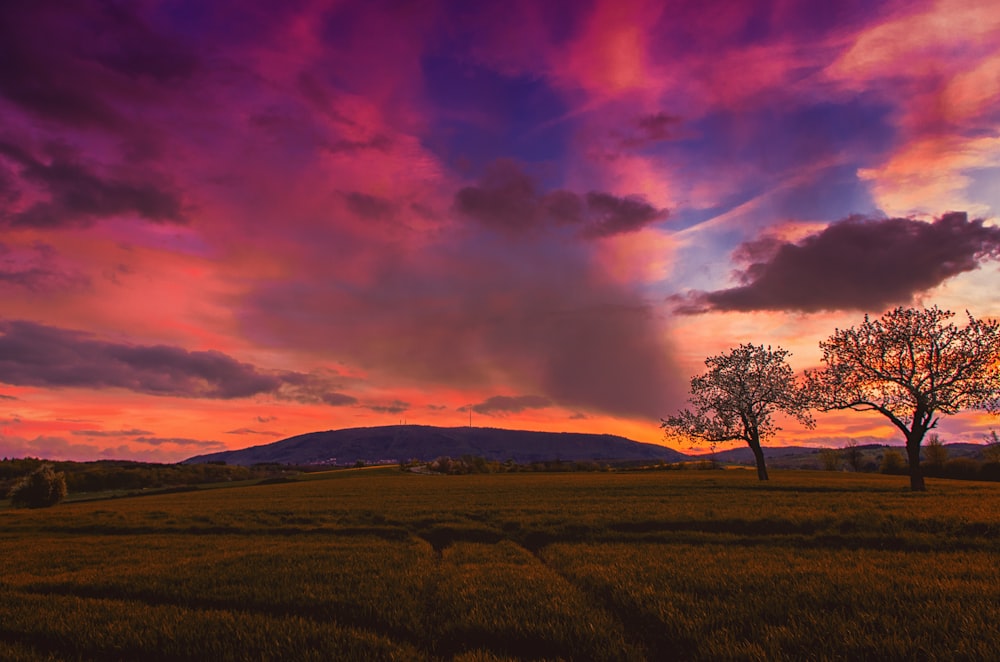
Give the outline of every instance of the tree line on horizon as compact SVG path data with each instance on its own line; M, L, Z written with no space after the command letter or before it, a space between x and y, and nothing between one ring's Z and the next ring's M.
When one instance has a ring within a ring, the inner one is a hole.
M779 412L791 416L810 429L816 425L811 411L827 412L836 410L875 411L886 418L903 433L911 491L926 490L920 459L922 442L929 431L937 427L941 417L965 410L981 410L1000 414L1000 321L977 319L967 312L968 323L960 328L950 321L954 312L934 308L895 308L876 320L866 315L861 325L836 331L820 344L823 366L796 376L786 360L790 353L782 348L747 343L705 360L708 371L691 379L689 402L693 405L661 420L661 427L670 435L693 438L713 444L729 441L744 441L754 453L759 480L769 480L761 443L779 430L772 417Z

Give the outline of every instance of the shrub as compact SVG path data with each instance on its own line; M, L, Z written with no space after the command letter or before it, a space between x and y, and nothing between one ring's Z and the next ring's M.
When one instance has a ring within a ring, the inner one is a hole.
M836 471L840 469L841 465L841 454L838 450L830 448L824 448L819 451L819 456L823 469L827 471Z
M847 463L853 471L858 472L863 469L862 463L863 459L863 454L856 441L852 439L848 441L843 451L844 456Z
M991 435L987 438L988 442L983 450L983 457L986 462L993 462L1000 463L1000 439L995 431L991 431Z
M905 472L906 465L902 456L897 450L889 448L884 451L879 469L880 472L886 474L901 474Z
M939 475L942 471L948 458L948 450L945 448L937 434L932 434L924 448L925 464L928 471L931 475Z
M67 495L67 487L64 473L54 471L51 465L45 463L18 481L10 491L9 495L12 505L19 507L39 508L53 506L61 501Z

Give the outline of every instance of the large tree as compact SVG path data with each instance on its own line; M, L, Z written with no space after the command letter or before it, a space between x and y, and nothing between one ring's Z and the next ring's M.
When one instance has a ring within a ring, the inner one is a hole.
M743 344L727 353L705 359L708 372L691 379L689 401L694 409L685 409L661 421L661 427L675 435L691 437L713 443L740 440L745 441L754 453L759 480L767 480L768 476L761 442L780 429L771 418L776 412L783 412L793 416L808 426L813 426L807 401L798 387L792 370L785 360L790 353L785 349Z
M825 367L815 371L807 371L807 387L816 407L822 411L841 410L874 411L884 416L903 433L906 443L911 489L919 492L926 487L920 468L920 450L925 434L936 427L941 416L969 409L996 411L1000 392L1000 328L997 321L978 320L967 313L968 323L962 328L949 321L955 314L935 307L922 309L899 307L874 320L866 316L863 324L844 330L837 329L829 339L820 343Z

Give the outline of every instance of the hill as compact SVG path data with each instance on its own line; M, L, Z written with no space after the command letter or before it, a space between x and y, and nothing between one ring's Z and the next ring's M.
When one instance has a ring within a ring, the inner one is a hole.
M309 433L262 445L239 450L217 452L188 458L184 463L223 462L246 466L261 463L350 465L360 461L371 463L416 460L427 461L444 456L455 458L468 455L499 461L513 460L519 463L556 460L617 462L638 461L658 461L675 462L689 459L682 453L660 445L637 442L616 435L598 434L541 432L469 427L448 428L414 425L397 425L378 427L343 429Z

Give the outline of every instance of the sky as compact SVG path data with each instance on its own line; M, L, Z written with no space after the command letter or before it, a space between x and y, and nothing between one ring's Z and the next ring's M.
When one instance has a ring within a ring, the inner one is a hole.
M1000 14L993 0L803 2L791 0L647 1L248 0L178 1L6 0L0 14L0 456L175 461L197 454L261 444L315 430L402 423L610 433L665 444L658 420L684 406L689 382L709 356L746 342L785 347L797 372L820 365L819 340L898 305L934 305L983 317L1000 317ZM848 440L901 442L897 431L874 413L819 414L815 431L790 422L771 444L843 445ZM969 412L943 420L939 432L944 441L980 441L998 420Z

